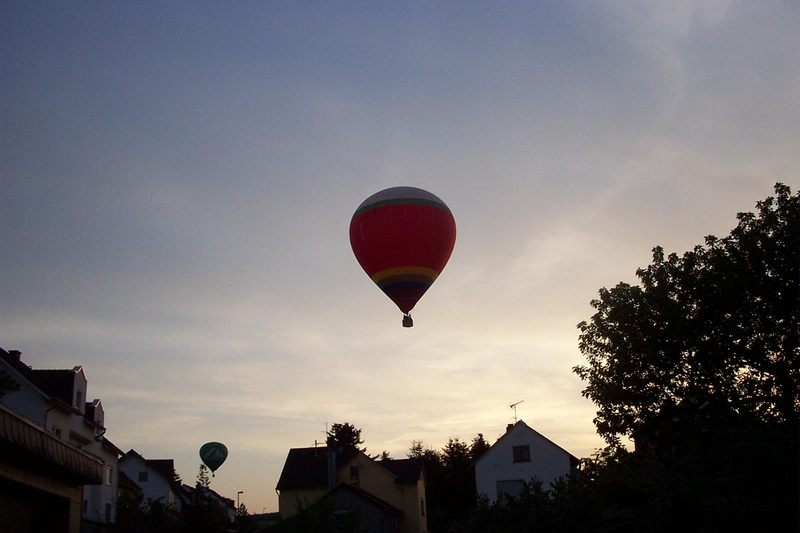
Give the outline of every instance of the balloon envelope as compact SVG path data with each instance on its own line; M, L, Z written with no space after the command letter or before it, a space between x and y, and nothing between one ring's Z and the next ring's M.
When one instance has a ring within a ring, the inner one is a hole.
M213 472L221 466L227 458L228 452L227 448L224 444L217 442L209 442L201 446L199 453L201 459L206 466Z
M352 249L358 261L367 274L406 316L443 270L454 248L456 233L455 221L448 207L441 199L429 192L419 188L403 186L383 190L367 198L357 209L352 218L349 231Z

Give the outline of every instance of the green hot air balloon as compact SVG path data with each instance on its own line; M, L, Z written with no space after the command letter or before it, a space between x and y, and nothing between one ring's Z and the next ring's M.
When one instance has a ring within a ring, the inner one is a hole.
M208 442L200 447L199 454L202 461L212 472L212 477L214 477L214 472L223 464L227 457L228 453L227 447L223 444L218 442Z

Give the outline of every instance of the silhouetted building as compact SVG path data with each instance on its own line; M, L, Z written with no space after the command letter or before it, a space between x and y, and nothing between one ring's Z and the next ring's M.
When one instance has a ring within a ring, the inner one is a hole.
M141 489L143 497L142 502L143 509L147 511L154 502L159 502L165 509L179 512L182 507L182 502L179 496L181 492L181 486L178 482L174 467L174 461L170 459L147 460L135 451L131 449L122 456L119 461L119 470L123 473Z
M422 460L415 459L391 460L377 462L352 446L334 448L330 445L326 447L296 448L290 449L276 489L279 493L279 510L282 518L287 519L297 514L300 509L316 504L329 505L336 521L347 521L357 515L363 525L366 520L378 531L389 533L424 533L428 530L425 509L425 480Z
M105 437L104 412L100 400L87 401L87 382L84 370L79 366L66 370L36 370L23 363L19 351L7 351L0 349L0 375L16 385L0 397L0 404L38 428L45 434L62 443L68 448L76 449L100 463L100 481L85 484L80 488L77 509L70 510L70 520L77 516L84 532L98 532L107 530L115 521L117 480L117 460L121 451Z

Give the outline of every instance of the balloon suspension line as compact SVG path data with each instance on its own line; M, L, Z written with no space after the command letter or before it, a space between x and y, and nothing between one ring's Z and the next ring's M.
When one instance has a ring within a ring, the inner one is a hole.
M408 328L413 327L413 320L410 314L408 313L404 313L403 317L402 322L403 327L407 327Z

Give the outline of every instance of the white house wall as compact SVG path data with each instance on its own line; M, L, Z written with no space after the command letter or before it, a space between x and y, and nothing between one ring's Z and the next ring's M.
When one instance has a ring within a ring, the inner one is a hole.
M86 511L83 516L87 519L97 522L106 522L108 517L110 522L116 521L116 497L118 480L117 457L116 453L103 448L101 443L94 443L98 446L90 452L86 447L85 450L100 457L104 464L104 474L103 483L98 485L87 485L83 487L83 498L86 502ZM110 467L110 473L106 473L107 467ZM106 511L108 505L108 516Z
M542 480L544 489L549 489L551 483L560 477L569 475L570 469L570 455L562 449L523 424L517 424L479 459L475 466L477 492L486 496L491 503L497 500L497 481L506 481L521 480L527 483L534 479ZM513 462L513 446L530 446L530 462Z
M159 501L166 507L179 511L180 509L180 504L179 500L175 498L168 482L161 473L150 467L141 459L131 454L119 463L119 470L123 472L142 489L143 497L143 506L149 506L149 501ZM139 472L147 472L147 481L140 481L139 476Z
M16 370L0 358L0 373L4 373L10 376L19 386L19 390L15 391L7 392L0 401L4 405L17 414L24 417L40 427L44 427L45 420L46 400L44 393L34 386Z

